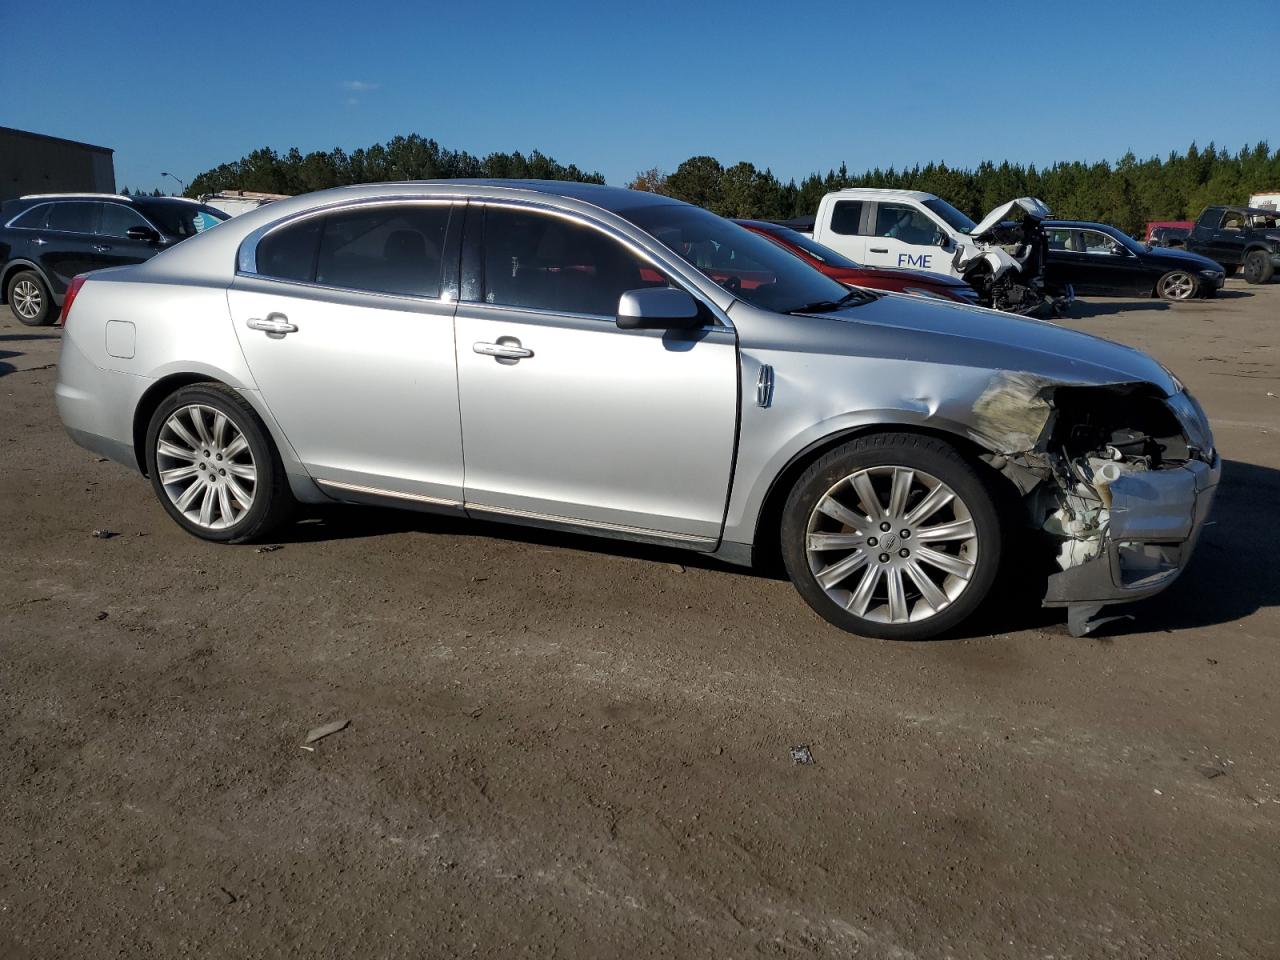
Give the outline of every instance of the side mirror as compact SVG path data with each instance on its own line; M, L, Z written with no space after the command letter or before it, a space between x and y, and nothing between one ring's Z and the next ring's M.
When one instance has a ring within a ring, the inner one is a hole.
M935 245L939 247L943 250L948 250L952 244L950 238L944 231L938 231L935 237Z
M1128 252L1124 247L1118 244L1114 244L1111 249L1111 254L1119 256L1127 256Z
M132 240L146 241L154 243L159 242L160 238L159 234L152 228L143 226L135 226L127 229L127 237Z
M671 329L684 330L697 329L705 325L699 305L687 291L672 288L652 287L626 291L621 295L617 309L616 324L619 329Z

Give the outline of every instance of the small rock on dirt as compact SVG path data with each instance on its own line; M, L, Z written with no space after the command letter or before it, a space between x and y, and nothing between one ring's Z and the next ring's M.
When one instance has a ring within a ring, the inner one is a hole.
M793 746L790 751L790 755L794 764L811 764L815 762L809 745L803 745Z
M313 743L340 731L346 728L350 724L350 719L339 719L312 729L308 733L304 743L309 744Z
M91 535L95 538L104 540L113 538L117 535L115 532L105 528L100 529L94 529Z
M105 611L101 611L95 615L95 620L100 621L107 619L109 614Z
M284 548L279 544L270 544L268 545L264 545L256 548L255 552L261 554L277 551Z

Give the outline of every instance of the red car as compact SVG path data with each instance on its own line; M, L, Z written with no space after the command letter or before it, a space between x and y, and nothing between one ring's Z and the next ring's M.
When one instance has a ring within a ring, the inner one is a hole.
M976 292L962 280L948 275L897 268L863 266L790 228L763 221L736 219L735 223L767 238L830 277L846 285L938 298L973 305L979 300Z

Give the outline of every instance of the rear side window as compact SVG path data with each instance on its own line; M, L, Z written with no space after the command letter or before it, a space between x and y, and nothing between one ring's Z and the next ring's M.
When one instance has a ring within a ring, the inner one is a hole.
M90 201L64 201L51 204L46 229L82 233L95 233L102 204Z
M42 229L46 227L48 215L52 205L48 204L40 204L25 211L12 222L11 226L30 229Z
M101 220L98 231L102 235L120 238L127 238L127 230L133 227L150 227L147 221L133 209L122 204L114 203L104 203L102 211Z
M439 297L441 288L444 241L451 209L449 204L406 204L372 207L331 214L325 217L320 242L316 274L316 283L349 289L426 297Z
M490 206L486 212L484 230L484 302L564 313L614 317L622 293L644 287L668 285L664 277L629 249L598 230L558 217ZM731 261L734 253L709 242L698 253L699 263L704 255L710 262Z
M863 205L862 201L839 200L835 202L832 213L831 222L831 229L833 233L853 236L859 234Z
M314 217L293 225L284 227L268 234L259 242L256 252L256 272L260 275L278 279L303 282L313 282L315 278L316 261L323 218Z

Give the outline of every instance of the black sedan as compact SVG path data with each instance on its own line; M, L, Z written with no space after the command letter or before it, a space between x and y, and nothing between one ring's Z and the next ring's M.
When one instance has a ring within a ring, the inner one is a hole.
M1047 220L1042 224L1048 235L1049 249L1045 279L1049 285L1059 287L1070 284L1077 295L1132 296L1156 296L1175 301L1214 296L1225 280L1222 266L1207 258L1181 249L1154 247L1136 241L1117 228L1105 224L1079 221Z

